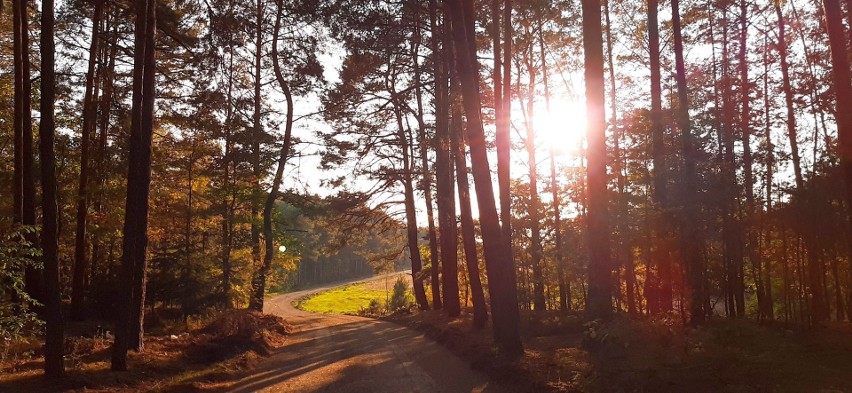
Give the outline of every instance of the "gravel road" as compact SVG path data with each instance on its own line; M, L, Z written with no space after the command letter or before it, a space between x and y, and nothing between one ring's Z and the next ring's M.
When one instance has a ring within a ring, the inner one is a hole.
M421 333L393 323L346 315L318 314L301 311L290 305L293 301L325 289L330 289L343 284L280 295L266 299L265 311L285 318L295 329L295 333L288 337L286 345L258 366L255 373L235 384L231 392L389 392L503 392L504 390L488 382L484 374L472 370L467 363ZM384 280L383 275L369 280Z

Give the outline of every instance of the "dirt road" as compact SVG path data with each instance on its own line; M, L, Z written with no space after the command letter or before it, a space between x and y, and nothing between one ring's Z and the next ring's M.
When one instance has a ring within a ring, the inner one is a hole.
M502 392L503 390L489 383L484 375L471 369L468 364L420 333L393 323L346 315L315 314L296 309L290 304L295 300L324 289L330 289L338 285L280 295L266 300L265 312L283 316L297 331L290 336L282 349L259 366L255 374L237 383L231 392L391 392ZM382 280L383 275L372 280Z

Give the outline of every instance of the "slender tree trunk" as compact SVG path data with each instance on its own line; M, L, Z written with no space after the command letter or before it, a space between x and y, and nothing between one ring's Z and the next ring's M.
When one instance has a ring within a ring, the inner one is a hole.
M761 272L762 268L762 262L758 248L758 240L754 225L756 214L754 191L753 159L751 149L751 117L750 98L751 84L749 80L747 49L748 27L748 8L746 0L740 0L740 45L739 62L741 97L740 128L743 146L744 185L746 195L745 228L746 252L752 264L752 269L755 273L755 283L759 314L760 319L765 318L766 302ZM745 279L741 275L740 280Z
M532 64L533 54L533 43L530 43L527 49L530 53L525 53L524 57L527 61L527 68L529 79L527 91L526 120L526 138L525 145L528 156L529 178L529 195L530 201L528 209L528 214L530 221L530 241L529 252L532 271L533 307L536 312L545 311L544 281L542 265L541 222L540 214L542 207L539 199L537 183L538 180L534 122L535 117L534 108L535 90L537 70Z
M262 69L263 27L265 6L263 0L257 0L256 4L254 68L254 75L253 85L254 89L251 143L252 147L251 154L253 177L252 181L255 192L261 190L261 179L263 172L261 165L261 139L263 132L261 107L262 99L261 93L262 83L261 77ZM253 196L251 200L251 254L255 268L262 268L260 241L261 226L257 223L259 199Z
M273 238L272 216L279 191L283 178L283 174L291 147L291 139L293 123L293 100L290 88L282 73L279 62L278 45L283 9L282 0L277 0L278 6L273 34L272 61L276 79L284 94L287 106L287 112L285 122L285 130L277 168L273 180L272 186L264 204L263 219L263 232L265 249L263 264L253 277L252 282L252 295L250 302L249 309L258 312L263 312L264 300L266 289L267 277L271 269L275 250Z
M493 70L496 129L495 141L497 153L498 183L500 198L500 216L502 227L503 241L509 249L509 255L511 255L512 240L511 229L511 190L510 172L511 139L510 135L511 121L511 60L512 28L511 19L512 7L511 0L504 0L502 19L500 11L500 0L492 0L492 40L494 55L494 66ZM501 18L503 35L501 38Z
M401 117L400 110L396 108L396 112L398 130L397 133L399 145L402 151L403 171L403 180L405 203L407 235L407 243L411 260L414 291L416 302L421 310L428 310L429 306L422 280L419 278L419 274L422 269L422 263L418 243L418 229L416 219L416 210L414 202L414 187L413 185L409 142L406 136Z
M155 50L154 46L156 26L155 12L156 6L153 0L136 0L135 5L136 21L133 78L133 91L131 113L131 131L129 145L129 167L120 281L122 293L118 301L115 334L112 357L112 370L122 371L127 369L126 357L128 349L132 348L140 352L143 348L142 334L143 330L146 272L146 255L147 243L148 205L151 177L151 151L152 145L155 84Z
M519 329L519 317L516 281L516 274L508 244L503 241L503 234L498 217L488 161L485 136L481 113L481 99L479 90L478 63L476 56L471 50L473 37L469 36L468 28L474 25L473 0L449 0L445 3L452 22L452 31L456 56L456 66L461 84L461 89L467 124L467 138L470 148L472 171L479 209L485 258L489 280L489 292L491 296L494 340L506 355L513 357L519 356L523 350Z
M683 173L685 218L681 229L683 238L682 243L682 254L688 282L691 290L690 313L690 323L695 324L703 323L705 317L704 304L704 268L701 257L701 247L698 232L698 216L696 196L697 192L696 149L689 116L689 100L683 52L683 41L679 5L679 0L672 0L672 18L674 34L674 46L676 62L676 78L678 94L678 125L681 131L681 136L684 161Z
M852 72L850 68L850 58L848 50L847 41L851 36L845 35L839 0L823 0L827 28L831 53L832 74L836 96L836 120L838 128L838 133L841 167L843 168L846 187L846 205L852 208L852 111L848 110L848 106L852 99ZM823 314L815 314L815 319L821 321L827 318L827 312ZM852 213L848 217L852 226Z
M474 310L473 321L474 327L479 329L484 327L488 319L487 311L479 267L479 262L476 243L474 222L472 216L472 211L465 150L462 113L458 101L458 81L453 81L451 89L455 93L450 95L454 99L451 131L455 162L456 176L458 188L461 227L466 266L468 271L472 301Z
M45 316L46 326L45 359L44 368L46 376L57 377L64 373L63 355L64 333L61 305L61 282L58 255L59 221L57 180L55 173L56 164L54 148L55 134L54 108L55 96L55 83L54 4L53 0L43 0L42 4L40 45L41 49L41 72L39 142L42 183L42 210L43 214L42 235L43 265L46 289L45 298Z
M766 155L765 166L766 172L765 176L766 194L766 213L764 219L761 224L764 234L764 243L766 249L772 250L772 226L769 222L769 218L772 214L773 187L775 170L775 149L774 142L772 138L772 116L771 111L769 85L769 35L767 32L764 36L763 67L764 65L763 89L765 124L765 141ZM772 272L772 264L770 258L765 267L765 280L764 282L765 304L764 316L769 320L775 320L774 310Z
M671 258L669 246L670 231L667 224L668 220L667 177L667 164L665 158L665 145L664 126L662 120L662 100L659 31L658 16L658 0L649 0L647 9L651 78L651 118L653 178L653 188L652 199L655 209L653 224L653 235L656 242L651 260L653 265L649 267L646 295L650 314L655 314L667 311L672 309Z
M88 267L88 262L86 254L86 244L88 209L88 187L89 183L91 134L95 131L97 114L96 98L97 82L95 77L97 58L97 54L99 50L99 31L104 2L103 0L96 0L92 21L92 30L83 107L81 142L81 157L77 199L77 208L75 242L75 253L72 278L72 290L70 316L72 320L79 321L83 319L83 306L85 299L85 279Z
M566 283L562 245L563 241L562 236L561 213L561 209L557 178L557 173L555 159L555 147L551 146L549 150L549 155L551 182L552 206L553 212L555 252L555 264L559 289L559 309L564 312L570 310L570 289ZM540 55L542 64L542 78L546 108L547 113L551 112L550 101L549 76L546 52L546 47L541 26L539 32Z
M24 96L31 93L24 90L24 80L23 73L29 57L28 49L23 46L24 37L22 15L26 16L26 2L21 0L13 0L13 30L14 94L13 144L14 148L13 169L13 183L12 187L13 199L13 206L12 219L14 224L23 224L23 165L23 152L24 116L31 108L24 108ZM27 281L27 289L29 292L32 288Z
M108 138L113 98L113 93L115 74L115 64L118 47L116 43L117 30L120 23L113 14L108 14L103 32L109 32L109 40L103 50L106 64L101 73L103 90L99 104L100 112L98 119L98 143L95 152L95 165L97 169L93 173L98 190L93 201L93 206L97 216L102 216L105 208L103 201L104 195L107 185L107 175L105 171L108 154ZM93 236L92 261L90 272L90 284L97 281L100 273L98 267L100 263L104 261L104 243L102 237L104 233L97 233Z
M781 67L783 86L786 109L786 119L787 133L789 140L793 165L796 186L797 190L802 190L804 186L799 148L798 147L797 128L794 105L794 99L791 84L789 68L789 63L787 59L786 25L781 6L781 0L773 0L773 4L775 9L777 19L778 31L778 42L777 46L779 55L779 60Z
M612 267L610 251L610 237L607 186L607 167L605 103L603 36L601 17L601 0L582 0L583 24L582 22L585 71L585 90L588 127L587 132L588 147L587 156L588 162L587 173L589 188L589 198L587 220L587 236L589 255L589 291L586 312L592 318L608 318L612 313Z
M437 52L438 42L433 42L433 50L441 56L436 56L436 94L440 99L435 103L441 106L437 108L436 129L436 160L435 164L440 237L440 254L443 289L443 306L449 317L456 317L460 315L459 289L458 278L458 229L455 217L456 208L455 203L455 193L453 175L453 165L451 159L451 140L449 126L449 98L447 94L447 65L452 64L448 59L447 54L452 46L450 41L446 39L443 52Z
M13 4L14 52L15 101L14 122L14 144L15 148L13 178L13 222L28 226L36 225L35 200L35 184L33 155L33 131L31 113L31 100L32 92L30 75L28 2L21 0L14 0ZM42 271L31 266L25 269L25 289L31 297L41 302L45 301L45 283ZM33 234L27 234L27 239L34 244L38 241Z
M427 216L430 242L431 286L433 308L437 310L443 307L440 290L440 279L438 239L434 222L433 201L431 190L432 178L428 163L428 147L425 126L422 122L422 111L418 119L421 123L419 129L420 139L421 163L423 172L424 192L427 208ZM440 48L443 26L439 27L437 19L437 0L430 0L430 28L432 32L431 41L431 49L433 56L433 60L435 84L435 129L446 128L449 116L447 99L447 73L444 60L445 54ZM418 87L418 106L422 105ZM419 64L415 55L415 64ZM419 66L414 69L419 73ZM416 35L419 41L419 31ZM413 53L417 53L416 49Z

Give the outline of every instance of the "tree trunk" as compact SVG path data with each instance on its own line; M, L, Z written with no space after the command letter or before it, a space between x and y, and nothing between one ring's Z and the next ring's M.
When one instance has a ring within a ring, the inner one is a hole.
M587 218L587 236L589 255L589 291L586 312L591 319L611 317L612 311L612 274L613 267L611 262L607 186L607 163L604 74L603 38L601 18L601 0L582 0L583 24L583 37L586 105L588 126L587 131L588 148L587 155L588 162L587 173L589 188L589 198Z
M88 210L88 193L90 162L90 147L97 117L96 95L97 85L95 76L99 41L99 31L104 2L103 0L96 0L92 21L92 30L85 90L82 121L80 170L78 187L74 261L72 279L72 290L70 316L72 320L79 321L83 319L83 306L85 299L85 282L88 266L88 262L86 254L86 241Z
M418 130L421 144L420 148L423 177L423 187L426 204L429 235L431 271L431 287L433 306L436 310L443 307L440 289L440 279L438 238L434 222L433 200L431 190L432 178L428 163L428 147L426 132L421 110L418 117L420 126ZM437 0L430 0L430 27L432 34L430 43L433 56L433 73L435 80L435 129L446 128L448 120L447 85L447 72L445 68L445 54L438 48L443 37L442 31L443 26L439 27L437 19ZM413 60L417 66L414 70L419 74L419 64L415 55ZM418 87L418 107L422 106L420 95ZM419 33L416 33L417 39L419 43ZM419 77L415 80L420 81ZM417 53L416 49L413 53Z
M251 311L263 312L264 301L267 277L271 269L275 250L273 239L272 216L290 150L293 121L293 100L289 85L282 74L279 62L278 47L279 33L283 10L282 0L277 0L278 7L273 34L272 60L275 76L285 96L287 108L284 137L279 157L278 164L273 180L272 186L264 204L263 219L263 231L265 250L263 264L253 277L252 282L252 294L249 307Z
M848 110L848 106L852 99L852 74L847 44L848 36L844 34L844 28L839 0L823 0L827 28L831 53L832 74L836 96L836 120L838 128L838 133L841 167L843 168L846 187L846 205L852 208L852 111ZM826 312L814 313L814 319L819 322L828 318L828 310L823 310ZM847 215L851 226L852 224L852 215Z
M484 327L488 319L487 309L480 274L475 231L470 196L470 190L468 178L468 170L466 161L462 113L456 98L458 98L458 81L453 81L451 89L455 93L450 96L454 98L451 133L455 160L456 178L458 186L462 238L466 264L468 272L474 312L473 319L474 328L480 329Z
M500 0L492 0L492 41L494 53L494 67L493 71L494 85L494 100L496 127L495 143L497 152L497 173L500 198L500 217L502 225L502 239L509 249L509 254L511 259L512 238L511 231L511 182L510 178L511 164L511 138L510 134L511 122L511 60L512 28L511 19L512 7L511 0L504 0L502 19L500 13ZM501 18L503 31L502 44L501 41Z
M460 315L459 289L458 278L458 228L455 217L456 208L455 203L455 191L453 181L453 165L451 159L451 145L449 125L449 98L447 92L447 65L452 64L449 60L447 55L452 47L450 40L446 40L444 46L444 52L435 52L442 54L436 57L436 95L440 96L440 100L436 100L436 105L440 105L436 110L436 161L435 165L440 237L440 254L443 289L443 306L449 317L456 317ZM433 51L438 49L437 42L433 42Z
M699 217L697 209L697 180L696 161L697 150L689 116L689 100L683 52L683 39L682 35L679 5L679 0L672 0L672 16L674 35L674 44L676 63L676 78L678 94L678 125L681 130L681 134L684 162L683 175L685 215L682 227L682 253L688 282L691 290L690 313L690 323L695 324L702 323L705 317L704 302L704 268L701 257L701 248L699 236Z
M531 63L533 58L532 53L533 43L529 43L529 53L523 56L528 60L527 67L529 78L525 121L526 125L526 138L525 145L528 156L529 178L529 191L530 203L528 209L528 214L530 221L530 245L529 249L530 263L532 269L533 303L534 311L539 312L545 310L544 282L542 266L542 251L540 227L541 206L538 193L537 182L538 178L536 153L535 149L534 108L535 90L537 70Z
M647 295L649 312L655 314L671 310L673 297L672 292L671 254L670 243L671 231L668 225L669 213L667 190L667 168L665 148L665 130L662 117L662 97L658 11L658 0L649 0L647 12L650 60L651 94L651 136L652 140L653 184L652 200L654 204L653 234L655 242L652 260L653 265L648 267L650 283L647 284L648 291Z
M261 92L262 82L261 78L262 64L264 5L263 0L257 0L256 5L255 33L254 72L253 86L254 90L252 123L251 154L253 177L252 181L254 190L261 190L261 179L263 172L261 165L261 154L262 118L261 107L262 99ZM254 268L262 268L260 241L260 235L261 229L257 222L259 201L257 197L251 196L251 252Z
M397 135L400 148L402 152L403 170L402 177L404 189L405 206L407 237L407 244L409 251L411 262L415 299L421 311L429 310L429 306L422 280L419 276L422 269L422 264L420 252L418 244L418 229L416 219L416 211L414 197L413 174L412 174L410 154L410 145L403 126L399 107L395 108L398 128Z
M468 28L474 25L473 0L448 0L446 3L448 12L452 20L452 31L456 56L456 63L467 121L467 138L470 148L472 171L479 209L485 258L489 280L489 291L492 303L492 318L495 343L509 356L519 356L524 350L520 339L516 279L516 274L510 251L510 245L503 241L503 234L498 217L488 161L485 136L481 113L481 99L479 89L478 63L475 53L471 53L471 44L475 38L470 36Z
M152 146L155 82L155 2L151 0L136 0L135 5L136 14L132 104L131 111L131 131L129 145L129 164L120 280L122 293L118 300L115 339L112 356L112 370L122 371L127 369L126 357L128 349L132 348L140 352L143 348L143 329L146 274L147 225L148 221L148 205L151 177L151 150Z
M61 290L60 267L58 258L59 222L57 181L55 171L56 165L54 148L55 134L54 108L55 98L55 83L54 4L53 0L43 0L42 4L40 45L41 49L41 70L39 142L40 161L42 181L42 210L43 214L42 235L43 265L46 289L45 294L45 311L46 331L44 371L48 377L57 377L64 373L63 355L64 333L61 306Z

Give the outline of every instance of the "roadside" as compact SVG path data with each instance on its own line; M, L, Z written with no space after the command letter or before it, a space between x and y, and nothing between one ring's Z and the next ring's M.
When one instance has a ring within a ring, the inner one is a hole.
M42 374L42 359L37 356L38 347L16 349L21 355L6 358L0 365L0 392L25 393L78 391L95 392L126 392L223 391L229 380L238 379L250 373L262 358L270 355L282 345L291 328L282 318L239 310L228 310L205 322L198 328L182 333L176 328L161 329L157 334L147 334L145 340L145 352L129 354L129 372L110 372L111 336L108 332L98 331L92 336L82 333L66 337L66 376L58 380L46 380ZM85 327L75 326L78 330Z

